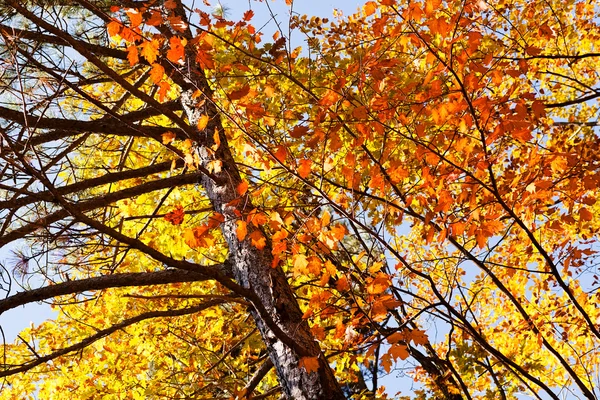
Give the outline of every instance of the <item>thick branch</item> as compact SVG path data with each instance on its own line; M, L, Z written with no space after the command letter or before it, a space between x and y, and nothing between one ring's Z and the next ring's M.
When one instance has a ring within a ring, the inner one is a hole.
M70 43L56 36L12 27L2 24L0 24L0 33L15 40L19 40L26 39L35 41L39 43L45 43L71 47ZM85 46L89 51L95 54L125 60L127 59L127 52L120 50L73 39L75 41L81 46Z
M162 271L152 272L115 274L65 282L58 284L17 293L0 301L0 314L6 311L29 303L41 301L60 296L104 289L133 286L139 286L160 285L173 283L202 281L210 278L200 273L175 269L169 269Z

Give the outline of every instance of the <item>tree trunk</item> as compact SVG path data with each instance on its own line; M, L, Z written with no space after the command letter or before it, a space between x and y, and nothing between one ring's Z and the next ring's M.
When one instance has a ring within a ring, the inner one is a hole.
M269 355L276 369L280 384L286 396L291 399L344 399L345 397L328 363L311 333L307 322L303 320L301 311L283 270L279 267L272 268L271 241L266 236L266 246L260 250L251 244L249 238L239 242L236 234L237 220L252 209L250 199L244 197L240 202L237 187L241 182L240 174L231 154L220 120L220 115L210 98L210 89L200 69L191 72L191 76L201 77L191 86L199 88L205 93L206 98L193 96L194 89L188 89L183 92L181 98L190 126L195 126L202 115L207 114L210 118L207 127L198 133L196 150L202 167L207 168L210 162L217 160L222 163L220 172L216 173L220 183L203 174L200 181L215 210L223 215L222 231L229 248L229 260L233 270L233 275L240 285L254 293L272 320L289 340L282 340L281 333L277 336L269 324L258 311L253 310L252 314L268 350ZM308 372L298 365L301 357L317 357L319 362L318 372ZM214 144L213 136L216 131L219 135L220 145L216 151L210 150ZM289 339L297 345L291 348Z

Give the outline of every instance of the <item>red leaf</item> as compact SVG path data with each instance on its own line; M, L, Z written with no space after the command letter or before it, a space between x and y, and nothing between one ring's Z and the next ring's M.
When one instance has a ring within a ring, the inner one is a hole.
M294 138L300 138L307 134L309 130L310 129L306 126L302 125L296 125L290 132L290 136Z
M243 20L246 21L250 21L254 15L254 12L251 10L247 10L243 15Z
M250 89L251 88L247 85L242 88L238 90L232 91L229 95L230 100L237 100L242 98L249 94Z
M170 222L174 225L179 225L183 222L185 213L183 208L181 205L177 205L175 209L175 210L172 211L166 214L164 218L166 221Z

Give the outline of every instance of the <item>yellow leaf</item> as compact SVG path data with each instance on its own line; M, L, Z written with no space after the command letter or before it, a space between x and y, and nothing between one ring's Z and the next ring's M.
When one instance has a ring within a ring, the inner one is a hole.
M296 254L294 257L294 271L295 269L299 275L305 271L306 271L308 265L308 261L305 255L301 254Z

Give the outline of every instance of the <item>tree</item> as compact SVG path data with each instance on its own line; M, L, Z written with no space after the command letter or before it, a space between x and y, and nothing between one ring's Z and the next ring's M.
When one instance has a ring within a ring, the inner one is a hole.
M1 201L0 245L13 248L12 264L4 266L3 279L17 278L26 290L0 300L0 312L36 301L51 301L58 318L27 330L3 349L1 398L165 398L279 398L301 399L386 398L380 377L408 365L418 386L411 397L454 399L513 398L520 393L540 398L600 398L597 236L599 225L596 195L600 177L598 129L598 8L584 1L367 1L355 15L329 19L292 15L288 35L280 28L266 44L249 8L238 22L178 0L146 1L76 0L70 3L6 0L2 10ZM291 48L291 31L305 35L307 49Z

